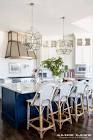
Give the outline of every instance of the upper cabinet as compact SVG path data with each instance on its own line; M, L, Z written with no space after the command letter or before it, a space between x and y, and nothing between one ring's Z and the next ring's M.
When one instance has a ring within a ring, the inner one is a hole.
M77 38L76 42L77 41L76 47L77 46L91 46L92 45L92 41L91 38Z
M90 34L75 34L75 64L84 64L93 65L93 36Z

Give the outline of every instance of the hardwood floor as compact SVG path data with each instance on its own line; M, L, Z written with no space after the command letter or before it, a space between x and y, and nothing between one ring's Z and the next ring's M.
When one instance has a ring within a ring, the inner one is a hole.
M67 139L67 140L69 139L76 140L74 139L82 140L80 139L87 140L85 139L92 140L93 140L93 114L92 112L88 118L88 116L86 113L83 119L83 117L80 118L78 123L75 123L73 119L73 123L71 126L70 124L66 122L63 126L62 130L60 132L58 128L56 133L55 133L51 130L46 132L44 136L44 140L52 140ZM33 130L32 127L29 131L22 129L24 130L20 129L22 130L17 130L13 128L6 122L1 119L1 116L0 118L0 140L38 140L40 139L38 134L37 131ZM0 104L0 114L1 112L1 102Z

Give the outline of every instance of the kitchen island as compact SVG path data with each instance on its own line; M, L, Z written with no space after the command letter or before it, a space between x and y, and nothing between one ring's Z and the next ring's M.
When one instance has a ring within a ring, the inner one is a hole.
M35 94L36 88L35 84L36 83L32 82L28 84L26 83L14 83L6 84L2 85L2 119L6 121L11 124L11 126L15 127L16 128L21 128L25 127L26 129L27 116L26 118L27 114L27 105L26 100L29 99L33 98ZM32 113L33 115L37 113L36 112L35 109L32 109Z

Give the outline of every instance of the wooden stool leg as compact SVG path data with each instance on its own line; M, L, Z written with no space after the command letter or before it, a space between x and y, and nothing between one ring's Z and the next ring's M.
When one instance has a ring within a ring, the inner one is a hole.
M70 102L71 112L72 114L73 108L73 98L70 98Z
M75 97L75 119L77 123L78 121L78 117L77 114L78 116L77 111L77 99Z
M88 101L89 96L87 95L86 99L87 103L87 112L89 112L89 99Z
M93 107L93 96L92 98L92 109ZM91 94L91 96L92 96L92 95Z
M91 99L92 101L91 108L93 111L93 91L91 91Z
M53 111L51 103L50 105L51 117L53 124L54 128L54 132L56 132L56 130L54 118Z
M49 107L47 107L47 121L49 118Z
M63 115L64 113L65 104L63 102L62 109Z
M70 110L68 102L68 98L67 101L67 107L70 120L70 124L72 124L72 122Z
M81 94L81 104L83 112L82 112L84 115L84 107L83 96Z
M42 106L40 104L39 111L40 123L40 138L43 139L43 117Z
M58 117L59 121L59 129L61 130L62 129L62 125L61 121L62 121L61 108L60 102L59 101L58 110L58 115L59 119Z
M27 130L29 130L30 117L30 105L31 104L27 103Z

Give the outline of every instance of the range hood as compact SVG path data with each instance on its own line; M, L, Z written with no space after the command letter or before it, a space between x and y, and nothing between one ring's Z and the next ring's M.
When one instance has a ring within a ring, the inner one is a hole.
M18 32L10 31L8 33L8 45L7 46L5 58L18 59L36 59L36 55L34 51L35 50L30 50L30 51L26 49L26 47L22 45L21 38L20 34Z

